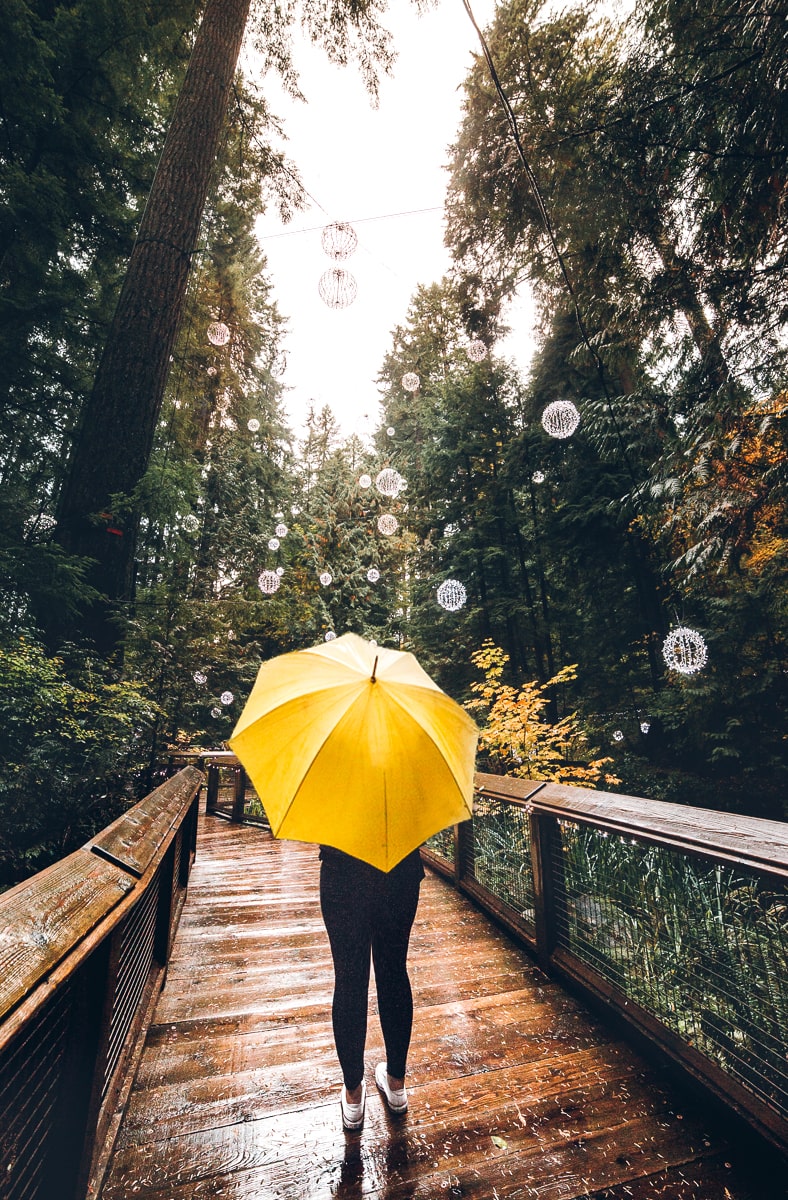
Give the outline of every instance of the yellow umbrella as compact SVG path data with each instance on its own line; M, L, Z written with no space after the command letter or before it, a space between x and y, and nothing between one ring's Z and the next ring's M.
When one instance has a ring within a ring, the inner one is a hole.
M430 679L411 654L380 647L352 633L329 642L264 662L229 743L247 771L263 803L275 837L330 845L387 871L433 833L472 815L473 775L478 730L471 717Z

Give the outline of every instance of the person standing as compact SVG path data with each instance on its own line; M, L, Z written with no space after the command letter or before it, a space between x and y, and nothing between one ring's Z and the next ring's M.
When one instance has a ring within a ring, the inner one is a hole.
M340 1100L343 1126L347 1130L360 1130L364 1121L366 1094L364 1063L371 961L374 967L378 1007L387 1060L376 1065L374 1080L392 1114L406 1113L408 1102L405 1080L413 1017L412 991L407 966L410 935L416 914L424 871L418 848L405 857L387 873L330 846L321 846L320 902L322 914L331 947L335 982L332 1006L333 1035L343 1078Z

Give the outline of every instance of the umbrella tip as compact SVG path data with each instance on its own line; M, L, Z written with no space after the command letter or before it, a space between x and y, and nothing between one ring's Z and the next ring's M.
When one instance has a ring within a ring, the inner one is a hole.
M376 655L373 666L372 674L371 677L371 681L374 682L376 681L376 671L378 660L378 656Z

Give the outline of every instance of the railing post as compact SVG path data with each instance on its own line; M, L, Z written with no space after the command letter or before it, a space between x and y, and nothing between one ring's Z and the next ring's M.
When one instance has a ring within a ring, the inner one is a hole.
M219 765L213 762L208 764L207 771L206 806L206 811L208 814L215 813L218 805L219 781Z
M557 860L556 851L561 848L556 818L550 814L531 811L529 817L532 868L534 889L536 948L540 964L546 969L550 967L552 955L557 943L556 904L561 892L560 881L556 879L555 864Z
M240 764L234 769L233 790L232 821L242 823L244 818L247 777L244 768Z
M474 851L473 818L471 818L454 826L454 884L458 887L462 879L469 875L473 877L474 869Z

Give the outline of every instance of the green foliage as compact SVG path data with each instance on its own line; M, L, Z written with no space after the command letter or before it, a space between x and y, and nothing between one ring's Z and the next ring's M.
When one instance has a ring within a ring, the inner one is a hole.
M0 885L11 884L71 850L133 802L135 779L148 758L150 730L158 711L138 684L114 678L102 662L74 649L70 662L64 657L50 657L33 637L21 636L15 642L0 648L0 821L4 832L0 846Z

